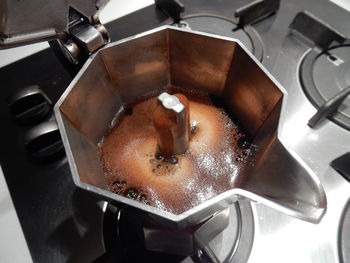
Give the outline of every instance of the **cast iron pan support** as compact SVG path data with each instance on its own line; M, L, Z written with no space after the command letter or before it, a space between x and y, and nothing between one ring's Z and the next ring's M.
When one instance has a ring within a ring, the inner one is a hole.
M350 86L347 87L347 88L343 90L327 101L321 106L313 116L309 119L308 124L311 128L313 128L319 123L327 117L330 116L336 112L338 108L349 94L350 94Z
M264 52L264 48L263 43L258 33L254 29L251 25L260 21L277 12L279 8L280 4L280 0L257 0L244 6L238 9L234 12L234 16L238 21L237 23L238 29L243 29L251 39L253 46L253 52L255 56L259 61L263 61Z
M338 172L348 181L350 182L350 152L348 152L346 153L332 161L330 165Z
M160 10L173 19L174 23L177 24L180 22L181 18L181 13L185 11L185 7L184 6L180 1L176 0L155 0L155 4Z
M300 70L300 77L303 88L306 94L310 100L318 109L314 116L309 120L308 124L311 128L315 127L326 118L330 118L339 125L345 128L349 128L342 120L333 116L337 111L338 108L350 93L350 87L348 87L332 97L327 101L322 97L317 88L313 79L313 66L317 58L331 48L333 48L339 45L350 43L343 34L339 32L307 11L302 11L297 14L289 27L290 33L304 42L311 48L310 52L305 56L302 62Z

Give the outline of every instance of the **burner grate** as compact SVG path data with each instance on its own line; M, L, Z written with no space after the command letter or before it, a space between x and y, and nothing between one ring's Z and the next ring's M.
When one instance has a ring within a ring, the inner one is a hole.
M318 110L316 114L309 120L309 126L313 128L326 117L338 125L350 131L350 99L345 98L349 95L348 88L350 85L350 40L327 24L308 12L304 11L297 14L290 26L291 33L298 38L311 47L310 51L303 58L300 68L300 78L303 90L311 102Z
M104 240L107 253L94 263L110 262L114 259L118 259L118 262L138 262L142 261L149 262L189 262L187 263L196 262L246 262L250 254L254 237L254 222L252 210L249 201L245 200L240 200L230 207L230 219L229 226L209 243L207 251L199 250L197 256L188 257L173 255L157 252L147 251L144 246L143 231L142 227L135 218L135 214L127 210L119 209L109 204L104 216L103 230L104 236ZM216 256L212 259L211 253Z

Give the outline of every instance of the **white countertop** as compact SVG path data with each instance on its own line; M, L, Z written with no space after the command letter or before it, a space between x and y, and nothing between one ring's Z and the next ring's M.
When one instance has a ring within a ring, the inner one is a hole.
M0 262L5 263L15 262L27 263L32 262L30 254L15 210L13 204L1 167L0 168L0 234Z

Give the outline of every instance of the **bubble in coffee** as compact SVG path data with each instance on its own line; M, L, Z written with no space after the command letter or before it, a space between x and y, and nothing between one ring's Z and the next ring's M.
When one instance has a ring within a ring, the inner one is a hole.
M236 186L238 176L244 169L245 165L251 165L254 156L249 138L242 127L231 118L223 108L217 106L210 96L206 93L177 87L170 87L166 90L169 94L182 93L189 101L190 137L188 148L184 154L169 156L162 155L157 144L157 132L153 125L153 114L157 106L157 93L151 94L125 104L124 109L116 118L115 123L101 140L98 146L99 154L103 169L109 183L109 190L115 193L161 209L174 214L180 214Z

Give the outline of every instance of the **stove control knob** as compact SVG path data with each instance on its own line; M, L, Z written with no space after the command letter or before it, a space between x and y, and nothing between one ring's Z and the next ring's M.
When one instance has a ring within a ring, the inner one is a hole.
M36 85L32 85L34 86L29 86L19 90L9 99L9 106L17 121L22 124L30 124L37 123L41 121L48 116L51 111L52 107L52 103L45 93Z
M64 148L57 124L55 120L51 120L40 124L36 126L31 129L25 134L24 139L26 149L31 156L36 160L41 161L48 161L55 160L63 156L64 152Z

